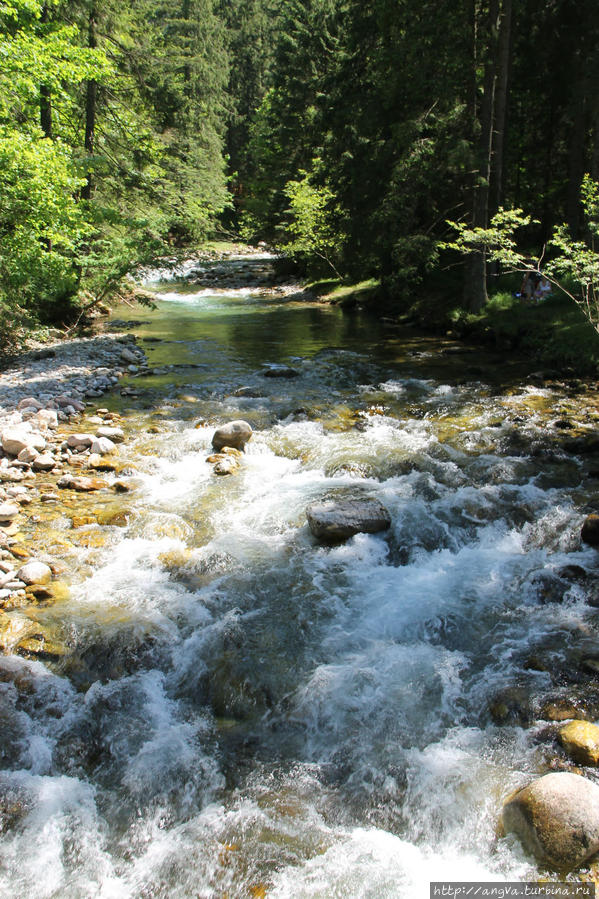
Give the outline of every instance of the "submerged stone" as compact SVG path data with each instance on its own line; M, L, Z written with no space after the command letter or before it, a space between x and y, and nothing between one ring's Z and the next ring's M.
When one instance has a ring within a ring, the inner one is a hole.
M299 377L301 373L297 370L289 367L281 366L274 366L260 373L265 377L269 378L290 379Z
M81 476L76 476L64 475L57 483L57 487L71 489L81 492L90 492L99 490L107 487L107 483L101 479L97 478L89 478Z

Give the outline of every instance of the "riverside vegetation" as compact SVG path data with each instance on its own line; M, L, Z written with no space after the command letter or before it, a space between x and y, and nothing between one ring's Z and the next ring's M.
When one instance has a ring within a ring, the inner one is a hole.
M4 0L0 5L0 155L1 161L0 304L3 341L15 346L22 328L74 323L83 311L122 291L124 276L159 255L171 255L220 228L279 246L311 280L332 276L350 284L374 278L380 284L375 314L402 315L419 298L420 319L434 324L441 305L462 328L475 326L501 271L542 263L594 323L596 317L599 121L594 100L598 25L592 0L514 5L511 0L477 0L439 9L437 3L382 0L367 7L355 0L253 0L246 2L136 0L125 9L113 0ZM577 359L571 347L580 342L589 367L595 366L594 337L550 309L550 318L564 325L539 343L563 344L562 360ZM504 300L478 331L495 326L512 341L522 316ZM508 296L518 288L520 273L508 283ZM530 66L530 47L544 47Z

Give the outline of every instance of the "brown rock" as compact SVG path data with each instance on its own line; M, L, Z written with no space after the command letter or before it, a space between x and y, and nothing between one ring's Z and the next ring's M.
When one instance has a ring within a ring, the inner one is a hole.
M250 425L246 422L242 420L235 420L217 428L212 439L212 446L215 451L219 452L225 447L232 447L239 450L243 450L248 441L251 439L253 431Z
M592 514L588 516L583 524L581 532L581 540L591 546L599 546L599 515L595 514Z
M589 766L599 766L599 727L587 721L574 720L560 728L558 739L568 756L579 764Z
M519 791L505 803L502 814L502 822L505 833L515 833L527 852L534 856L540 864L554 870L566 872L578 867L599 851L599 787L584 777L567 772L557 772L545 775Z
M57 487L72 489L81 492L90 492L99 490L108 487L107 483L103 480L98 478L91 478L80 476L76 476L64 475L57 483Z

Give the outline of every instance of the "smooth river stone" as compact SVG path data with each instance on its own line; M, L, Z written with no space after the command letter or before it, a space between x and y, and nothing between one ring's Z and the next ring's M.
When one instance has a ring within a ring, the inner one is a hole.
M18 571L17 578L27 585L36 584L46 584L51 580L52 572L49 566L44 563L37 560L32 560L24 564Z
M569 871L580 866L599 851L599 786L584 777L567 772L558 772L548 774L534 781L511 797L503 807L502 821L505 833L515 833L526 851L535 857L539 864L557 871Z
M18 456L21 451L28 448L32 448L40 452L46 448L46 441L41 435L23 428L12 427L2 430L2 449L9 455Z
M568 756L578 763L587 766L599 766L599 727L587 721L574 720L560 728L558 739Z
M12 521L19 513L19 507L11 503L2 503L0 506L0 523L4 523Z
M306 511L309 526L312 533L317 538L326 542L338 542L348 539L358 533L375 533L388 529L391 523L391 517L388 511L378 500L370 499L350 499L337 501L333 500L311 505Z
M253 433L251 426L246 421L240 420L234 420L218 428L214 433L212 440L212 446L217 452L221 450L225 447L230 447L243 451L246 444L251 438Z

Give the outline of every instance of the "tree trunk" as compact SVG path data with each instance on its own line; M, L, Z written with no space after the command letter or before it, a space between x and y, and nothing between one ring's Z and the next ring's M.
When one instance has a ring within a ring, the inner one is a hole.
M486 227L488 222L495 97L497 74L497 40L500 0L490 0L486 33L487 52L484 70L483 95L480 107L479 126L479 134L476 146L476 156L472 202L472 227ZM466 308L473 312L479 312L488 300L486 280L486 254L484 250L472 252L467 258L464 267L464 285L463 298Z
M568 153L568 185L566 213L567 221L571 232L574 237L578 236L581 220L580 189L584 172L585 146L585 89L584 75L576 80L573 102L574 109Z
M44 137L51 140L53 136L52 131L52 101L51 90L48 85L42 84L40 87L40 124ZM40 20L42 24L46 24L49 20L47 5L43 4ZM52 252L52 241L48 238L42 238L42 244L48 252Z
M45 137L52 139L52 112L51 91L48 85L42 84L40 87L40 124ZM41 13L40 22L45 25L49 20L47 5L44 4Z
M494 213L503 203L503 187L504 155L506 120L512 39L512 0L503 0L503 5L500 13L498 45L498 71L495 102L495 117L493 139L493 208Z
M87 81L86 98L86 114L84 146L90 160L94 153L97 103L97 84L95 80ZM88 31L88 47L93 50L97 47L96 24L96 5L92 4L90 12ZM91 200L94 186L92 172L88 168L87 181L82 190L81 195L83 200Z

